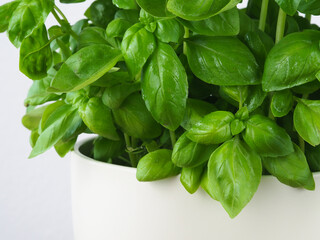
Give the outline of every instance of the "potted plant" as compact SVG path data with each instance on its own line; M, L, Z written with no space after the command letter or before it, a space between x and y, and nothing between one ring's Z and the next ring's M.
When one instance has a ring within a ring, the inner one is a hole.
M247 7L241 10L236 7L240 0L203 1L161 0L95 0L85 12L85 17L72 26L53 0L16 0L0 6L0 30L7 33L10 40L20 51L19 70L34 81L25 100L27 111L21 122L31 131L30 142L33 148L30 159L53 147L61 157L75 148L72 161L73 202L76 239L127 239L134 237L141 239L194 239L197 235L204 239L212 239L211 228L215 224L219 239L233 239L236 235L262 239L259 232L249 231L252 227L260 231L262 222L280 234L286 234L290 230L292 240L301 234L298 228L292 229L288 222L297 225L303 220L309 227L304 228L313 239L320 210L316 203L320 197L320 191L309 192L295 189L315 190L315 182L320 182L318 174L311 174L320 170L320 32L318 26L310 23L311 15L320 15L320 6L318 0L249 0ZM47 29L44 22L50 13L56 18L58 24ZM95 138L75 145L81 133L95 134ZM250 202L262 182L254 199L236 219L230 220L217 203L218 200L232 219ZM306 211L311 216L310 221L294 218L294 213L302 216ZM85 0L59 0L63 3L77 3ZM171 229L167 234L159 226Z

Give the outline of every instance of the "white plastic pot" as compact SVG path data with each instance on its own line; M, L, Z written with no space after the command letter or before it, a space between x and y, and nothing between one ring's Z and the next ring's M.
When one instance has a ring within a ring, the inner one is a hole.
M301 189L295 189L279 183L277 179L271 176L263 176L259 189L251 201L235 219L230 219L220 203L212 199L201 189L191 196L180 183L179 176L155 182L140 183L136 179L136 169L99 162L85 156L78 150L85 142L79 142L72 154L72 192L74 228L75 240L305 240L320 240L319 226L320 222L320 173L314 174L316 185L316 191L308 191Z

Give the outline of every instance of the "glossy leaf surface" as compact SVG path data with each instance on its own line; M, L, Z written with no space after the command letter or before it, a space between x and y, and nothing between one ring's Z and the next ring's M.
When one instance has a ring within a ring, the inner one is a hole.
M194 168L183 168L181 172L180 181L187 191L191 194L195 193L199 187L201 182L203 171L204 173L204 166L202 165L199 166Z

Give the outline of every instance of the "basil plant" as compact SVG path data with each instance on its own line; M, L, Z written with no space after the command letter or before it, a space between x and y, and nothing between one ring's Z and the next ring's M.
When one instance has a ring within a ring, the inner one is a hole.
M25 101L26 113L22 120L23 125L31 131L30 143L33 149L29 158L34 157L53 147L61 157L73 149L78 136L84 132L98 135L89 146L89 156L104 162L137 168L137 180L142 181L153 181L180 174L180 180L185 189L192 194L201 186L212 198L220 202L231 218L236 217L252 198L259 185L262 175L272 175L285 185L313 190L315 186L312 171L320 171L320 27L310 23L311 15L320 15L320 5L318 0L249 0L246 9L238 9L237 5L242 0L95 0L84 13L84 17L72 26L53 0L16 0L0 6L0 32L6 32L13 45L20 49L19 70L33 81ZM57 24L47 29L45 22L50 13L55 17ZM72 8L73 4L86 0L59 0Z

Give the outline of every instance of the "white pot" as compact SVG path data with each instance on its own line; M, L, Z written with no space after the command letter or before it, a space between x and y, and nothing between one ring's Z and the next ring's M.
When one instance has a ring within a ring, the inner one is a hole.
M271 176L263 176L259 189L251 201L235 219L230 219L220 203L212 199L201 189L191 196L180 183L179 176L159 181L142 183L136 180L136 169L99 162L84 156L79 151L79 147L85 142L79 142L72 154L72 192L74 228L75 240L265 240L316 240L320 239L319 225L320 221L320 187L313 191L292 188L282 184L275 178ZM320 186L320 173L314 174L317 188Z

